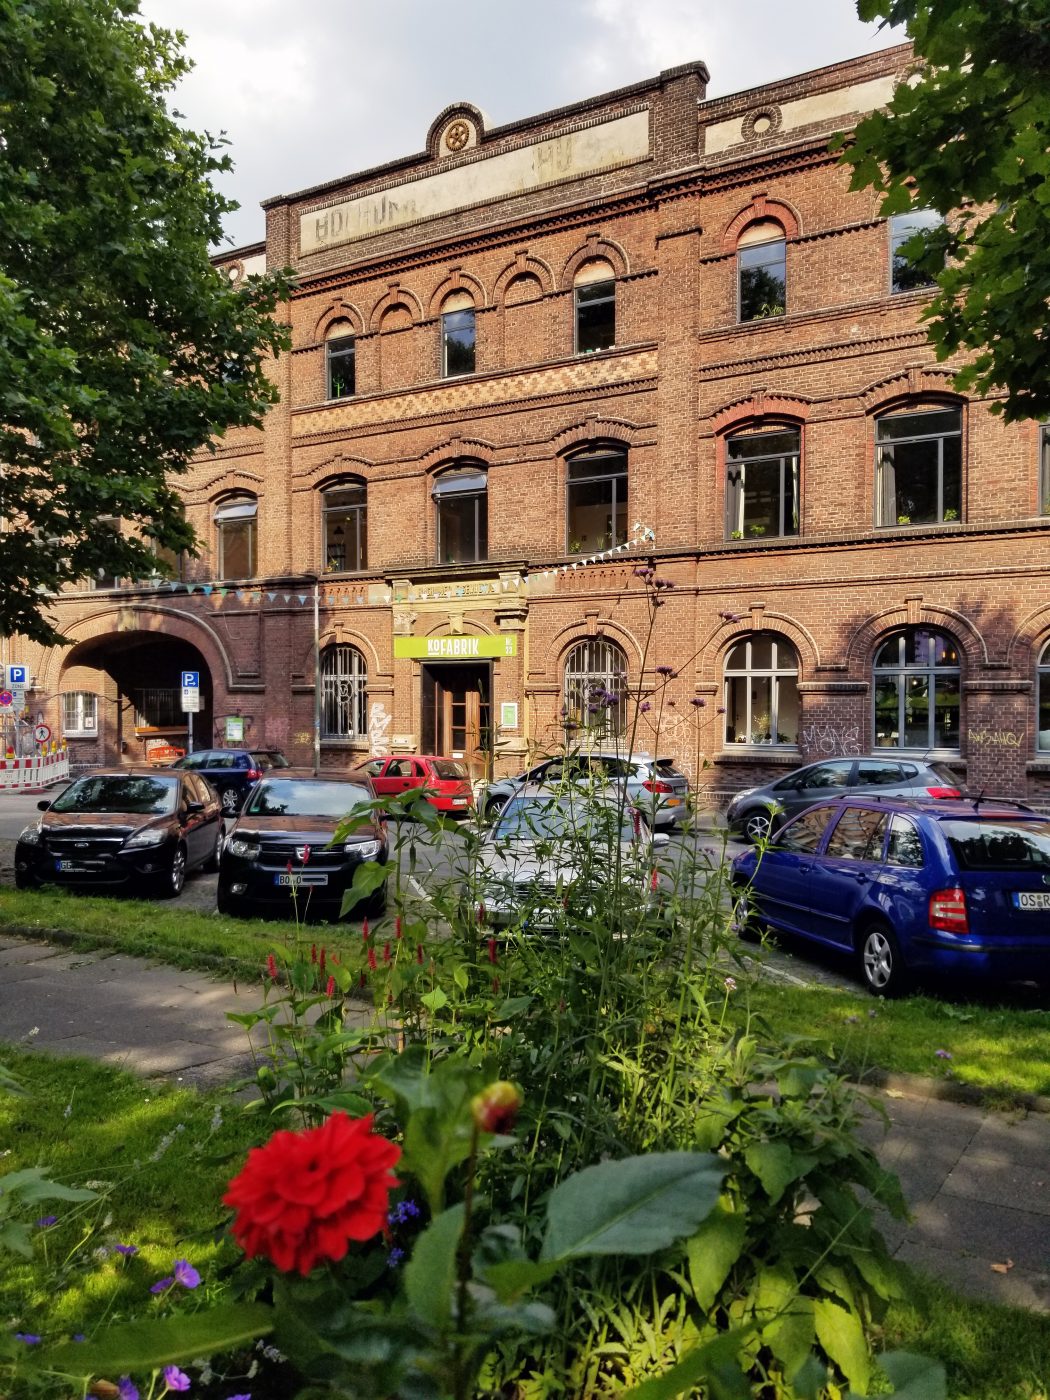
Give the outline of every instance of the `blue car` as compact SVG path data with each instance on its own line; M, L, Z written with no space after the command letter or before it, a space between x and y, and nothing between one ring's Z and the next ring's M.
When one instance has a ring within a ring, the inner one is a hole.
M1022 805L1001 800L915 800L860 798L833 799L810 807L784 826L767 845L746 851L734 860L730 877L737 895L737 925L746 937L764 926L855 953L866 987L877 996L898 996L918 974L973 975L1005 980L1024 979L1050 983L1050 819Z

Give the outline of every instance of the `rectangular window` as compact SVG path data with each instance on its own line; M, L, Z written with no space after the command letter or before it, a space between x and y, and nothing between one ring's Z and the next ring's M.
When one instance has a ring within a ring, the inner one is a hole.
M937 524L960 520L961 513L961 414L959 410L935 410L891 415L879 419L876 425L877 475L877 524L881 527L918 524Z
M325 572L359 571L367 567L367 533L366 488L362 486L334 488L324 494L323 523L325 547Z
M475 373L476 353L476 335L475 312L472 308L445 313L441 318L442 350L442 371L444 378Z
M728 440L726 446L727 465L726 522L727 537L735 539L798 535L799 527L799 497L798 493L799 435L796 431L736 436Z
M326 343L327 398L331 400L352 397L355 393L355 340L353 336L334 337Z
M609 280L575 286L575 322L576 354L588 353L612 347L615 343L615 281Z
M136 688L132 694L135 711L134 723L136 731L164 728L183 728L186 722L181 703L181 690L169 687L163 688Z
M743 322L783 315L786 309L786 243L782 238L778 240L741 247L738 251L739 290L739 320Z
M433 490L436 512L438 563L473 563L487 559L487 478L485 472L468 467L447 472L436 478Z
M1050 425L1042 425L1040 433L1040 475L1039 480L1040 502L1039 511L1045 515L1050 515Z
M902 248L911 239L939 227L943 221L939 214L931 210L917 210L893 216L889 221L891 276L891 293L896 294L925 288L935 285L934 280L927 272L915 266L913 261L903 255Z
M568 463L568 500L567 504L568 552L572 554L600 552L625 542L627 538L628 485L626 456L622 452L593 453Z
M84 692L72 692L62 695L62 714L63 734L70 737L82 736L95 737L97 733L97 697L94 693Z
M254 577L256 569L256 528L257 502L252 498L240 497L223 502L216 510L214 517L217 533L218 577L223 581Z

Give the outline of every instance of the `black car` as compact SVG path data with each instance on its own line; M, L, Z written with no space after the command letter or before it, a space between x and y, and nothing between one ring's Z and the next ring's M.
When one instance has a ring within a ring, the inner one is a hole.
M287 758L279 750L224 748L198 751L183 757L170 766L175 769L188 770L201 774L219 795L225 812L231 815L239 811L251 787L269 771L290 767Z
M351 887L356 870L367 860L385 864L388 856L387 832L381 818L368 810L377 797L370 783L357 779L284 775L272 771L256 785L232 829L222 853L217 898L221 914L285 913L289 917L319 914L330 919L339 917L344 892ZM386 907L386 881L353 909L354 915L379 916ZM342 819L362 808L367 819L335 848L329 844Z
M222 806L216 793L197 774L154 770L101 770L76 779L55 800L38 802L43 817L22 831L15 850L15 884L20 889L35 888L44 883L95 888L142 886L168 898L181 893L187 872L195 868L215 869L225 837Z
M826 798L869 794L918 798L958 798L965 795L957 775L944 763L917 758L891 757L884 753L865 756L830 759L805 765L778 779L736 794L727 808L726 817L729 827L751 841L763 840L803 809Z

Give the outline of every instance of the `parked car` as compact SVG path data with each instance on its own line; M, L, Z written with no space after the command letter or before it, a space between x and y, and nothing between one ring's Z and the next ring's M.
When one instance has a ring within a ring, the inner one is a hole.
M187 872L197 868L215 869L224 839L223 809L218 796L197 773L151 770L117 769L97 771L76 779L55 798L38 802L43 817L22 831L15 850L15 883L20 889L34 888L46 882L66 886L102 888L143 885L168 898L181 893Z
M493 819L512 796L524 786L540 784L552 787L568 784L581 785L613 799L625 792L629 805L638 809L649 824L658 829L674 828L688 812L689 782L669 757L655 757L647 753L625 754L622 750L598 748L548 757L528 770L513 777L493 781L486 786L482 800L484 815Z
M646 830L636 833L630 811L608 800L590 797L578 789L560 790L528 784L502 807L480 852L478 870L479 893L486 923L498 928L514 925L524 930L558 928L577 916L587 919L593 911L596 892L608 881L618 862L610 858L618 845L620 875L641 907L650 905L655 865L653 847L668 843L667 834L649 836Z
M369 778L380 797L397 795L416 788L427 790L428 800L438 811L464 814L473 807L474 797L468 767L460 760L431 755L387 755L370 759L355 770L352 776Z
M794 818L763 848L745 851L734 860L730 879L738 892L737 923L745 933L761 925L854 952L865 984L875 995L892 996L905 989L913 976L925 972L1050 981L1050 819L1020 804L1003 801L854 797L820 802Z
M957 798L966 795L957 775L944 763L922 759L889 757L884 753L851 758L828 759L808 764L764 785L749 788L735 795L727 808L726 817L729 827L751 841L763 840L804 808L822 799L871 792L886 797L895 796Z
M342 777L299 776L274 770L256 784L229 834L220 859L217 901L220 913L239 915L282 911L293 917L292 892L297 896L299 916L318 913L330 918L339 917L344 892L352 886L356 871L368 860L384 865L388 857L387 833L383 822L367 810L377 795L369 782ZM386 882L353 910L355 915L379 916L386 907ZM335 847L329 844L344 818L365 808L363 823Z
M203 776L219 794L225 812L232 815L239 811L251 787L266 773L274 769L289 768L289 762L282 752L272 749L224 749L199 750L176 761L170 767L197 772Z

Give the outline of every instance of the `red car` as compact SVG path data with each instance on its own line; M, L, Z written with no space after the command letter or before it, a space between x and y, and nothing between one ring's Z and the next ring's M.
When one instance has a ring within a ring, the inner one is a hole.
M355 775L369 777L379 797L399 794L414 788L427 788L429 795L428 799L437 810L449 813L465 813L473 808L474 800L468 769L462 761L433 755L394 756L373 757L358 768Z

